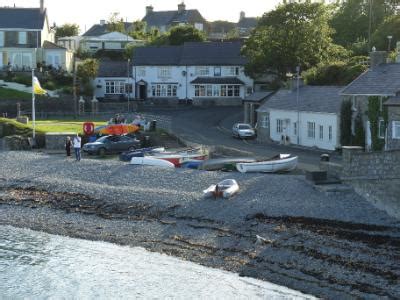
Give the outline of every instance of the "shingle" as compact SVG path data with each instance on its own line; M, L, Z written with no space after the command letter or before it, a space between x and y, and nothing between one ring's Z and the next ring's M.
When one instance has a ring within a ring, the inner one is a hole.
M0 8L0 28L5 29L9 28L20 29L35 29L39 30L43 29L44 25L46 12L41 12L39 8Z
M179 62L183 46L160 46L158 47L152 46L150 47L138 47L135 52L133 56L133 61L134 65L140 66L151 65L155 66L162 65L179 65Z
M194 84L227 84L240 85L244 85L244 82L239 79L235 77L197 77L197 78L189 83Z
M361 75L346 87L345 87L341 93L343 95L389 95L396 95L400 90L400 64L383 64L375 67L367 71Z
M97 77L127 77L128 75L128 65L127 61L118 61L104 60L99 62L99 68Z
M204 18L203 18L198 10L185 10L180 13L176 10L174 11L164 11L152 12L146 15L142 20L146 22L149 28L154 27L168 26L174 23L186 23L205 22Z
M268 111L268 109L277 109L281 110L313 112L330 113L339 113L341 108L342 98L339 92L344 88L337 86L301 86L298 95L299 104L297 107L297 89L292 90L282 89L272 96L265 104L260 107L259 111Z
M66 50L66 48L58 45L54 43L48 41L44 41L43 46L42 48L47 49L53 49Z
M260 102L264 100L268 97L275 93L273 92L275 91L267 91L263 92L255 92L252 94L248 96L246 96L244 100L248 102Z
M110 32L107 27L107 24L102 25L98 24L94 24L89 30L85 32L82 36L89 37L89 36L94 37L100 36L106 34ZM124 22L124 25L125 31L129 31L133 25L133 23L128 22Z
M386 101L383 103L383 105L388 106L400 106L400 97L392 97L390 98Z

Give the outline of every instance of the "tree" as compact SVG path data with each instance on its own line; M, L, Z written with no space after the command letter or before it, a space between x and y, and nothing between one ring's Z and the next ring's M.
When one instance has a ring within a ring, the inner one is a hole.
M344 100L341 105L341 113L340 132L341 136L340 137L340 141L342 146L348 146L352 144L352 104L350 100Z
M384 50L388 49L388 44L389 42L387 36L392 36L391 45L391 50L396 44L396 42L400 41L400 18L399 14L394 16L389 16L377 29L374 33L371 40L371 45L376 47L377 50Z
M134 22L133 23L132 27L129 33L130 36L135 39L140 39L144 40L148 37L145 31L146 27L146 23L147 22L138 20Z
M90 95L91 93L91 88L90 81L94 79L96 76L98 72L99 64L97 60L95 59L87 59L77 66L77 75L80 80L81 84L81 87L84 87L84 91L86 95Z
M167 33L160 35L150 42L153 45L181 45L187 42L202 42L206 40L204 33L190 25L183 26L176 26L171 28Z
M269 70L276 72L281 79L285 79L287 72L295 72L296 66L300 66L303 71L319 63L328 59L332 49L331 36L333 32L328 23L330 12L327 6L319 3L307 3L293 3L279 6L276 10L270 12L263 15L254 31L246 42L243 48L243 53L248 57L250 61L246 68L246 73L255 76L258 74L262 74Z
M79 33L79 26L80 25L67 23L59 27L56 27L56 32L55 34L56 38L66 37L73 36L77 36Z
M118 32L125 33L125 25L122 18L120 18L119 13L117 13L115 12L111 14L106 26L107 26L107 30L110 32Z

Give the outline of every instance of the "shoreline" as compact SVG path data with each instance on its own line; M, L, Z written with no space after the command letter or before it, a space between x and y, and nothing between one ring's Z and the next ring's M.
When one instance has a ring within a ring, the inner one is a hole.
M323 298L374 297L396 297L400 295L400 288L394 285L400 274L396 261L400 254L400 223L374 207L355 193L329 195L313 189L300 175L255 175L185 170L165 170L135 167L114 161L84 161L76 163L59 156L17 152L0 154L4 167L0 172L0 224L33 229L54 234L144 248L151 251L170 255L211 267L234 272L240 275L264 280ZM208 185L224 178L236 178L241 186L240 194L229 200L202 199L200 191Z

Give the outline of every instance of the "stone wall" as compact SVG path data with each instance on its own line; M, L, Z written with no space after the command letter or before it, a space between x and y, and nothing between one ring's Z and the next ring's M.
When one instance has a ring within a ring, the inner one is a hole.
M64 150L65 148L65 142L68 135L72 140L76 133L70 132L66 132L64 133L47 133L45 136L45 141L46 149L49 150Z
M400 150L393 150L381 152L363 152L362 147L343 147L343 169L341 178L344 180L381 180L400 179Z

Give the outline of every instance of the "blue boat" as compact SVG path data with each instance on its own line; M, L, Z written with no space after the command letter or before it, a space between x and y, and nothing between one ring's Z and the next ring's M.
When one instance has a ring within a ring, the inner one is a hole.
M188 162L183 162L181 165L182 168L197 169L198 169L203 162L204 161L186 161Z

